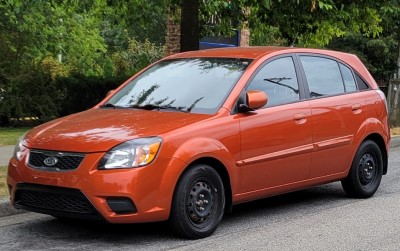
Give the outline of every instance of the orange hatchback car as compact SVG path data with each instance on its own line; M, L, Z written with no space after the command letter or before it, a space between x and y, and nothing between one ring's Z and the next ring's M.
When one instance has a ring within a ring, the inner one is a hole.
M188 52L170 56L144 69L109 94L101 103L89 110L54 120L34 128L21 138L9 163L7 182L14 207L64 218L103 219L111 223L131 223L168 220L176 233L188 238L203 238L213 233L222 219L224 212L236 204L340 180L348 196L367 198L372 196L378 188L383 174L387 173L390 136L385 97L368 71L356 56L339 52L312 49L265 47L216 49Z

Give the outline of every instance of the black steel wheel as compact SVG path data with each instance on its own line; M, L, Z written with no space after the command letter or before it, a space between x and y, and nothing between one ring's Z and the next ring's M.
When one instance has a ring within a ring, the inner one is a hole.
M202 164L191 166L182 176L175 190L170 219L170 223L175 232L181 236L192 239L197 239L206 237L210 235L215 231L223 216L225 205L225 193L223 183L219 175L212 167Z
M367 140L361 144L356 154L354 159L350 170L348 175L342 182L343 188L348 195L352 197L363 198L371 197L375 193L379 186L382 178L383 166L383 159L381 151L377 144L371 140Z

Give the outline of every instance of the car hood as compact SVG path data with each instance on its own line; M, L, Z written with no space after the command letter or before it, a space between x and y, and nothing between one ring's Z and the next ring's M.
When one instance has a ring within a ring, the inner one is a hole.
M208 118L212 115L162 111L153 111L129 109L92 109L55 120L34 128L25 137L28 148L74 152L98 152L107 151L116 145L125 141L136 138L154 136L159 135Z

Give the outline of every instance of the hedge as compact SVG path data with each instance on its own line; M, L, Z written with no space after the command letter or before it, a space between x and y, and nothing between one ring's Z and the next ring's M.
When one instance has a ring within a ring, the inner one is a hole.
M82 111L91 108L105 97L108 91L114 89L126 80L129 77L92 77L81 75L75 75L53 79L45 74L38 72L35 74L29 74L28 77L23 77L7 82L7 88L2 89L0 93L0 126L20 126L28 123L32 123L32 120L25 120L26 117L33 118L36 123L41 123L55 118Z

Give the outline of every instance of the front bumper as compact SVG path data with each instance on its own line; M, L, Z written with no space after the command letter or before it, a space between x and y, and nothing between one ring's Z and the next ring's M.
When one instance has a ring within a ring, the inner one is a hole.
M11 158L8 169L7 183L10 191L11 203L17 208L23 208L28 210L57 216L96 219L104 219L111 223L133 223L159 221L167 220L169 216L174 189L181 171L185 168L185 163L177 159L158 158L146 167L127 169L97 170L97 164L102 157L104 153L87 154L77 170L67 171L49 171L33 169L27 165L26 156L20 161ZM77 210L73 208L85 203L85 199L88 205L84 205L84 210ZM38 203L38 198L43 198L42 202Z

